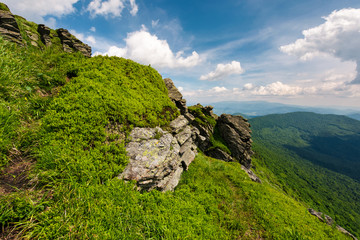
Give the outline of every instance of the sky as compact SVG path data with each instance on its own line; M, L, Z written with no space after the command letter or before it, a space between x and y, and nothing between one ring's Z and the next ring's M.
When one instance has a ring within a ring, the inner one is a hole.
M204 104L221 101L253 101L257 100L309 106L348 107L360 110L360 0L354 0L205 0L40 0L0 0L9 6L11 12L37 23L43 23L52 28L64 28L92 47L93 55L104 55L124 57L155 68L165 78L171 78L190 104L200 103Z

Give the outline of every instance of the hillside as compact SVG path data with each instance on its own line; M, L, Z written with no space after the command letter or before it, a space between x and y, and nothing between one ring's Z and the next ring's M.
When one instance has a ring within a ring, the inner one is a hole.
M279 114L295 112L301 111L304 112L312 112L322 114L328 114L345 115L354 119L359 120L359 109L354 108L316 107L294 105L262 101L224 101L220 102L208 103L214 107L214 113L219 114L226 113L236 115L242 115L250 118L272 114Z
M11 19L12 27L18 30L15 40L6 36L0 36L0 160L0 239L352 239L334 227L320 221L309 213L306 206L269 182L260 183L251 178L252 156L249 125L244 118L227 115L217 116L212 113L212 108L199 105L187 108L184 100L169 80L165 79L153 68L122 58L102 56L89 57L89 48L63 29L53 30L11 15L5 5L0 3L0 13ZM233 162L226 162L205 156L202 152L221 154ZM144 151L134 157L130 156L130 144L138 151L141 147ZM225 130L234 132L228 138L224 136ZM46 29L47 34L41 34L42 29ZM141 169L145 175L137 175ZM124 178L124 172L130 173ZM195 142L198 149L193 149ZM146 146L153 147L151 151Z
M341 225L359 235L360 223L360 210L359 206L360 192L359 174L360 168L360 122L344 116L318 114L302 112L278 114L255 118L250 120L253 131L254 148L259 159L259 164L266 167L265 171L271 172L267 176L277 182L279 186L291 195L303 200L311 207L322 211L335 218Z

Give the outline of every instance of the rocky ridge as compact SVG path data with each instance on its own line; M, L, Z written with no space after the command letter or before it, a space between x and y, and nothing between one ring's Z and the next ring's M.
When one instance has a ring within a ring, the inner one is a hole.
M87 57L91 57L91 47L77 39L77 38L68 32L68 30L60 28L55 31L51 29L43 24L33 24L37 27L30 26L25 24L23 32L19 26L19 21L17 21L17 18L22 18L12 14L9 9L4 3L0 3L0 35L4 37L4 39L14 42L22 46L28 44L32 45L39 48L48 47L52 45L53 43L60 42L64 51L69 52L80 52Z
M235 161L242 164L242 169L247 172L252 181L261 182L259 178L250 170L251 164L251 155L254 153L251 151L250 126L246 120L239 116L223 115L219 117L212 112L213 107L209 106L204 107L198 104L195 108L187 108L186 101L170 79L168 78L163 80L167 88L169 97L179 109L181 115L170 123L164 130L159 127L153 128L134 128L131 132L127 140L126 148L129 159L129 163L119 178L126 180L135 180L139 189L147 191L154 189L162 191L174 190L178 183L183 172L187 170L190 164L194 159L197 153L197 148L201 149L205 154L218 159L226 161ZM227 145L230 147L233 154L229 154L217 148L212 147L211 139L216 125L227 139Z

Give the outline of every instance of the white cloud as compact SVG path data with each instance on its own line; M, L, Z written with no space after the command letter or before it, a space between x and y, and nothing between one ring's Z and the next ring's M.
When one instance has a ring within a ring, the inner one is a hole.
M192 67L198 65L201 61L200 57L194 50L191 55L183 58L183 52L181 51L175 54L171 50L166 40L161 40L155 35L150 34L144 26L140 31L133 32L128 34L127 38L125 39L126 45L123 49L115 46L110 47L108 51L103 55L115 56L127 58L134 60L143 64L150 64L156 67L165 68L184 68Z
M212 87L214 88L210 89L210 92L221 93L222 92L226 92L228 89L224 87L215 86L217 87Z
M94 44L92 45L96 44L96 41L94 37L92 36L88 36L87 38L86 36L85 42L87 43Z
M96 29L93 25L90 29L90 31L95 32L96 32Z
M34 21L38 23L43 23L44 21L43 17L49 15L53 15L58 17L75 12L73 5L80 0L2 0L3 3L7 4L11 11L15 14L20 15L24 17L28 20Z
M57 23L55 18L51 17L47 19L46 18L44 24L49 27L53 29L54 29L58 28L56 27Z
M152 20L152 26L153 28L157 26L159 22L159 19L155 20Z
M138 6L135 1L136 0L130 0L131 9L130 12L131 15L134 16L137 14L138 10Z
M358 74L352 83L356 83L360 84L360 9L349 8L332 12L329 16L324 17L325 23L313 28L303 31L304 38L296 40L294 43L280 47L281 51L298 57L303 60L307 60L319 55L327 54L345 61L355 61L357 64L357 70Z
M253 95L264 95L285 96L292 96L302 94L304 90L300 87L296 86L291 86L278 81L277 82L271 83L267 85L263 86L258 86L256 87L251 84L245 84L244 86L244 90L250 90Z
M97 15L101 15L107 17L120 17L123 10L126 6L125 5L127 1L128 0L109 0L105 1L101 0L92 0L89 4L87 9L94 18ZM134 16L137 14L138 10L138 6L135 1L136 0L129 0L130 6L128 6L130 9L130 14Z
M218 64L215 70L205 75L200 76L200 80L207 80L212 81L219 80L227 76L237 74L242 74L244 71L245 70L241 67L240 62L234 61L230 62L232 63L226 64Z

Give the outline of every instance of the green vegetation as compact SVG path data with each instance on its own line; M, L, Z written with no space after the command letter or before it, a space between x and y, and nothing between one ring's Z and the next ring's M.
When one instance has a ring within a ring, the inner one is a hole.
M0 10L9 11L10 11L8 7L3 3L0 2Z
M193 106L188 107L189 112L195 116L196 116L195 120L198 124L202 126L207 126L205 125L209 124L213 127L215 127L217 121L206 113L205 114L203 106L200 104L198 104Z
M215 126L213 134L210 138L210 142L212 146L207 150L210 150L215 148L219 148L230 155L231 155L231 152L222 138L219 132L219 130L217 126Z
M102 56L87 58L78 53L64 53L58 43L42 51L36 46L19 47L0 38L0 122L0 149L2 174L16 161L31 159L33 163L29 175L31 189L23 188L0 196L0 238L14 229L19 238L28 239L242 239L264 238L271 239L346 239L346 236L311 216L303 205L270 185L253 183L237 163L227 163L198 155L187 172L183 174L180 184L174 192L161 193L157 191L139 193L134 182L125 182L117 178L127 163L124 145L124 138L134 126L146 127L165 126L180 113L168 97L165 85L159 73L150 67L120 58ZM215 126L214 118L200 116L199 120ZM19 21L23 34L27 27L34 28L34 24ZM215 131L214 139L220 146L221 142ZM13 151L18 154L15 160Z
M255 163L258 174L274 183L290 195L305 202L310 207L332 216L338 224L356 235L360 235L360 208L359 204L360 196L360 183L344 174L358 179L359 163L360 122L343 116L314 114L310 113L290 113L292 114L271 115L255 118L250 120L253 132L254 148L257 160Z
M142 193L135 190L133 183L126 183L115 178L107 180L102 184L95 184L85 185L81 184L69 185L63 184L45 195L42 200L35 202L28 198L15 198L11 194L4 198L8 204L0 205L4 211L1 220L8 219L11 214L18 222L18 226L24 230L24 237L30 239L55 239L59 238L70 239L191 239L233 239L237 238L248 239L260 238L279 239L346 239L345 235L319 221L308 213L305 207L289 197L266 184L259 184L252 182L240 168L238 163L227 163L206 157L200 154L192 164L188 172L184 173L180 184L175 192L161 193L157 191Z

